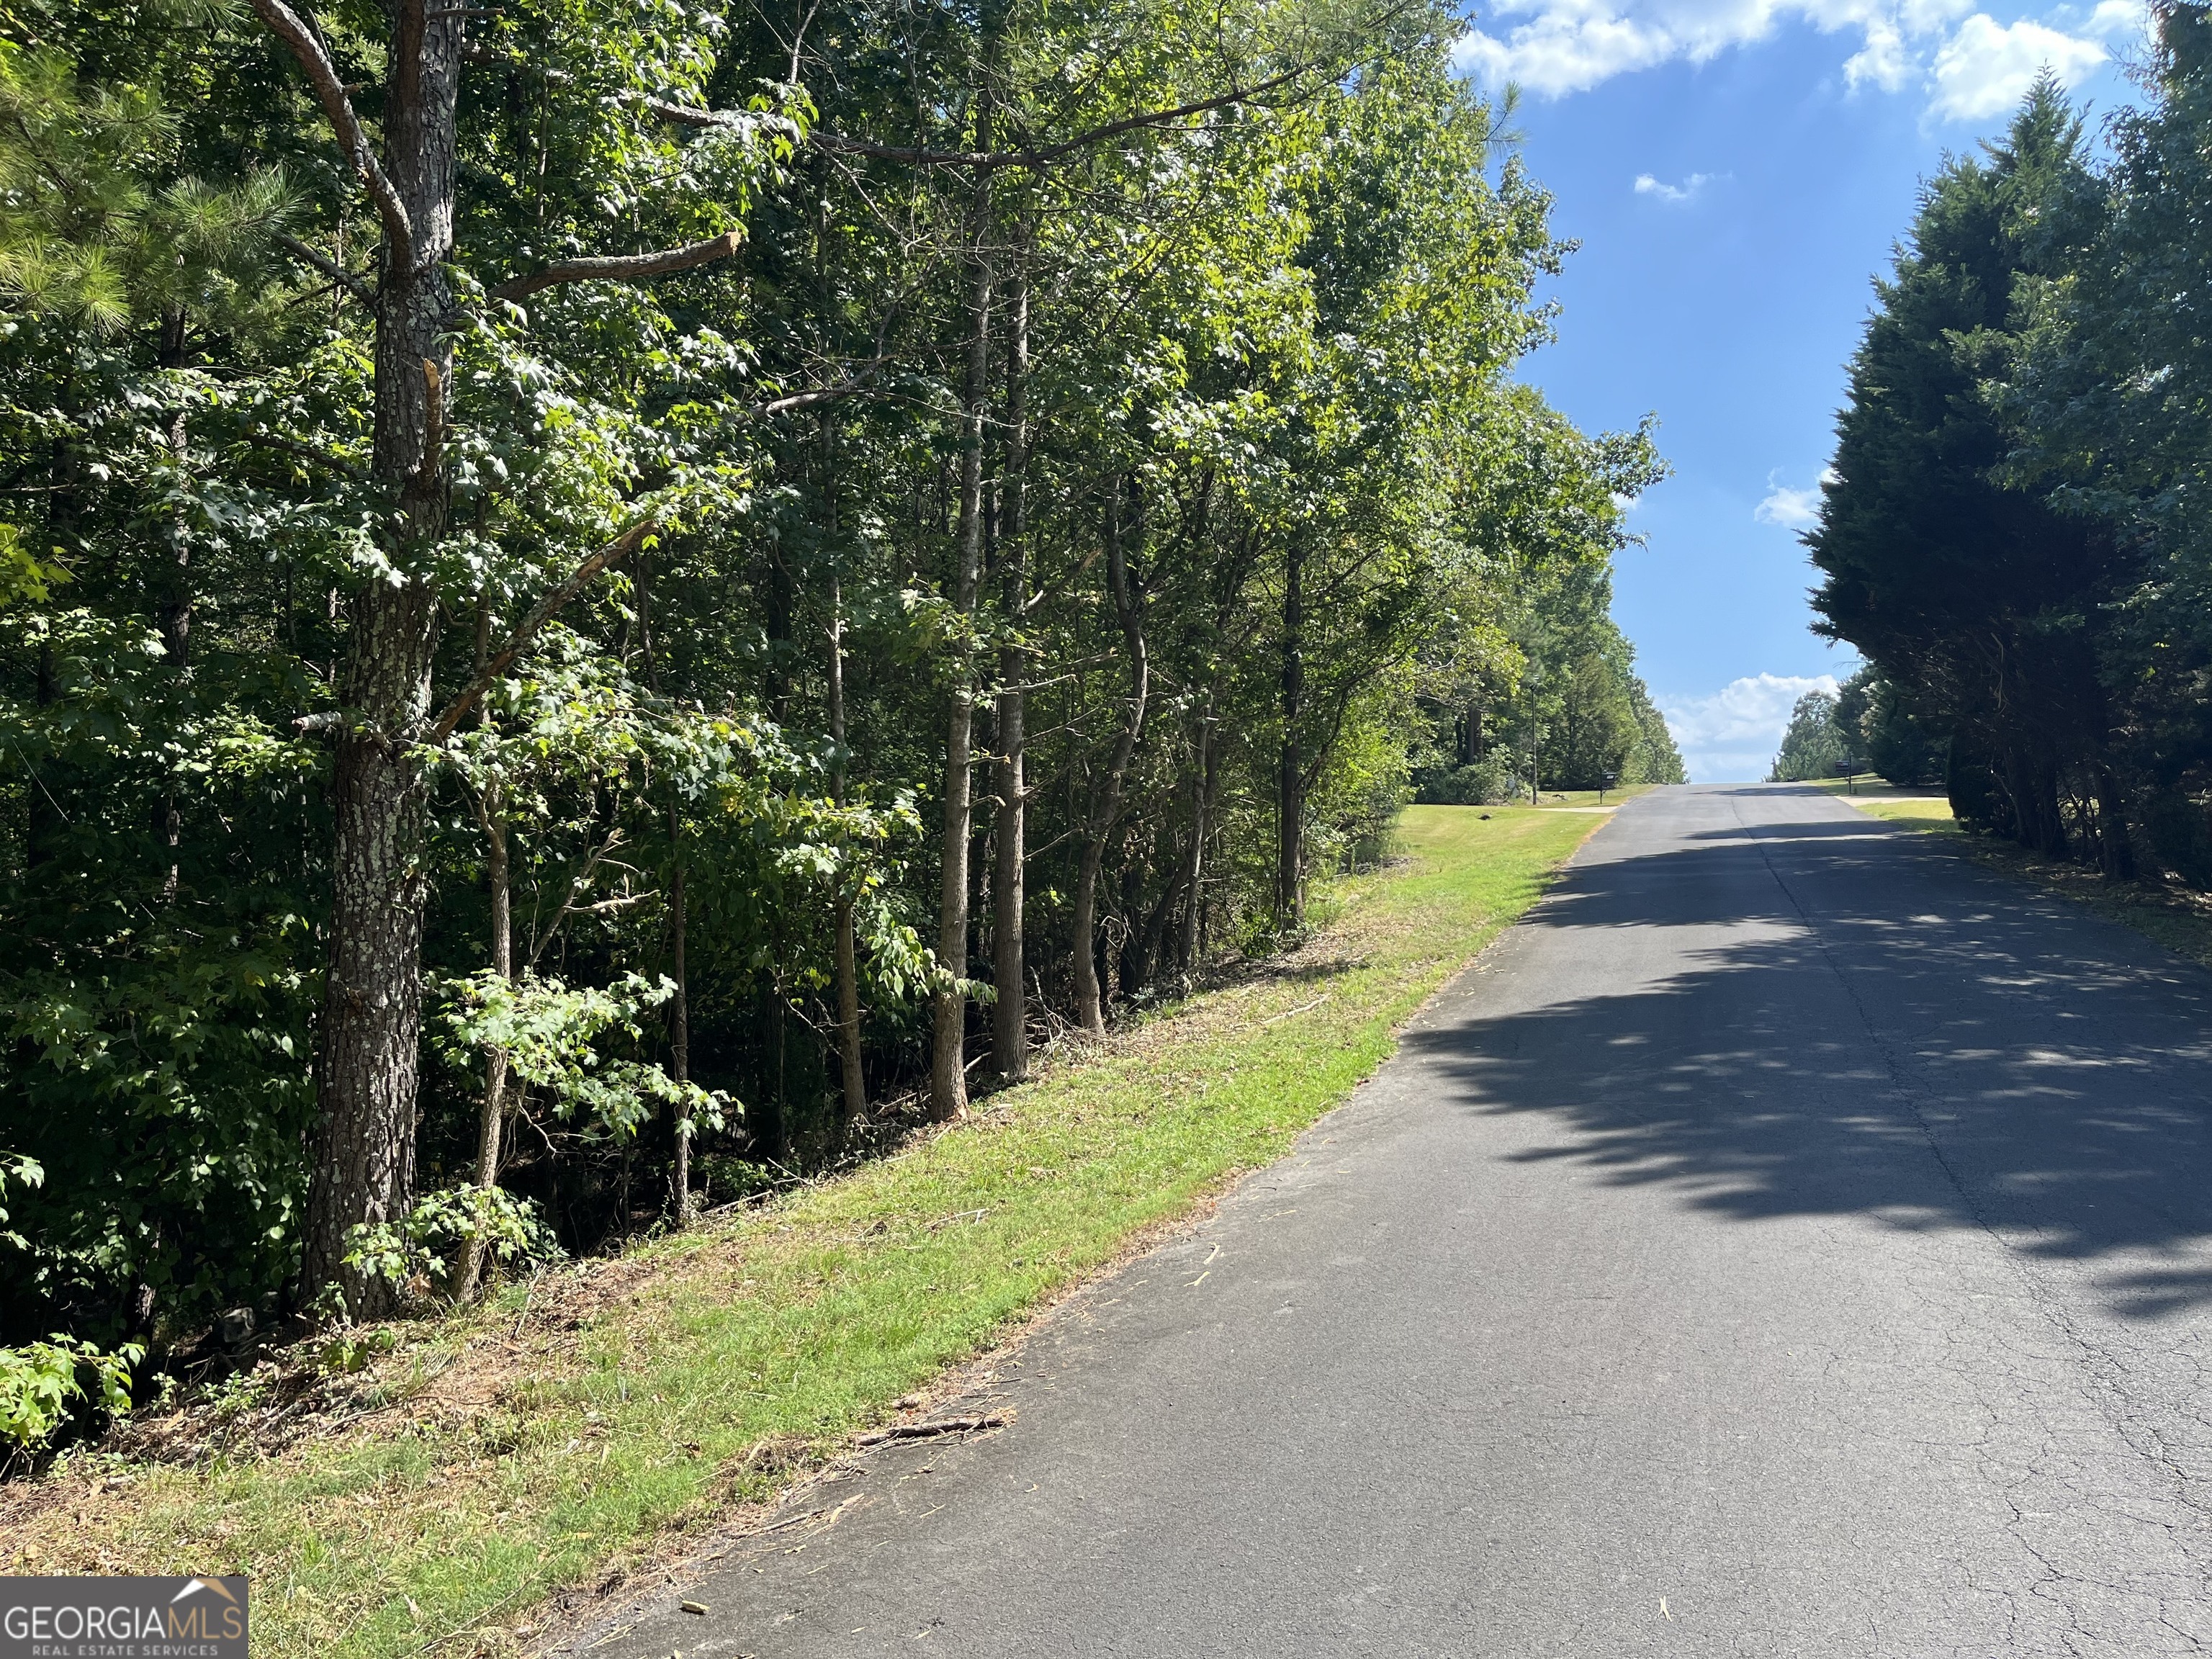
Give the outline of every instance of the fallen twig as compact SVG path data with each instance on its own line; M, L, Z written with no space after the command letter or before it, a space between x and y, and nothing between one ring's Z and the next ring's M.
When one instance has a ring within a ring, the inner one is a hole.
M965 1418L941 1419L910 1424L896 1425L859 1437L856 1444L865 1447L897 1441L934 1437L949 1434L965 1433L1003 1425L1006 1419L1001 1413Z

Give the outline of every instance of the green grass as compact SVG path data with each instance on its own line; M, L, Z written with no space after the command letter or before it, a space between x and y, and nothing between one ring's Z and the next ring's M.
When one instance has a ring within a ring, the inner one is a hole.
M1269 1162L1392 1050L1397 1024L1542 890L1553 872L1601 818L1516 808L1410 808L1401 828L1407 862L1339 887L1334 925L1279 971L1200 996L984 1103L973 1119L858 1171L688 1235L548 1277L532 1296L407 1330L367 1379L391 1403L366 1422L325 1429L286 1449L161 1463L80 1457L0 1501L0 1558L15 1571L245 1572L253 1578L257 1654L401 1659L434 1645L493 1651L529 1642L535 1604L558 1587L597 1583L735 1502L762 1501L953 1364L986 1351L1038 1304L1194 1207L1242 1170Z
M1547 787L1540 789L1540 808L1547 810L1561 807L1583 808L1599 806L1612 807L1658 787L1651 784L1637 784L1613 787L1601 792L1594 790L1555 791Z
M1850 804L1872 817L1909 828L1939 834L1958 834L1960 830L1948 801L1940 798L1876 798L1850 799Z
M1895 786L1868 774L1851 780L1831 779L1815 781L1815 787L1843 799L1869 816L1906 827L1936 833L1956 833L1959 830L1947 797L1937 789Z

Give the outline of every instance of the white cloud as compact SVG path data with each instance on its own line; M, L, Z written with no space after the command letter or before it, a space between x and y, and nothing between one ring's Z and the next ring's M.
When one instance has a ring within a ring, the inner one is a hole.
M1689 174L1680 185L1668 184L1647 173L1638 175L1634 181L1633 189L1637 194L1654 196L1668 204L1683 204L1693 199L1714 175L1700 173Z
M1776 485L1753 510L1756 521L1795 529L1807 529L1817 522L1820 495L1817 487L1796 489Z
M2140 0L2101 0L2087 21L2085 32L2107 39L2117 38L2127 40L2139 40L2148 33L2152 19L2149 8Z
M1765 40L1787 23L1804 23L1824 33L1856 34L1859 44L1843 65L1847 83L1894 91L1922 82L1931 91L1933 112L1945 118L1981 121L2010 108L2045 62L2070 86L2109 56L2099 40L2141 36L2147 15L2143 0L2098 0L2092 9L2063 3L2051 9L2047 22L2025 18L2001 24L1987 12L1972 12L1972 0L1499 0L1492 13L1493 33L1475 31L1459 47L1460 67L1490 85L1512 80L1535 94L1559 98L1621 75L1678 60L1701 64L1729 49Z
M1666 700L1660 704L1670 732L1680 745L1706 749L1717 747L1756 748L1778 746L1796 702L1808 692L1818 690L1835 693L1838 683L1833 675L1807 677L1764 673L1737 678L1718 692L1705 697Z
M1821 486L1835 481L1836 476L1832 470L1824 470L1814 486L1796 489L1777 483L1774 473L1768 476L1769 493L1754 507L1753 517L1759 522L1800 530L1812 527L1817 522L1821 500Z
M1934 107L1937 114L1964 120L1985 119L2010 111L2046 66L2069 86L2107 58L2104 47L2025 19L2002 27L1986 13L1978 13L1965 21L1936 55L1931 71L1936 90Z
M1737 678L1716 694L1703 697L1661 699L1660 708L1694 781L1735 781L1765 777L1797 700L1810 690L1836 692L1838 683L1833 675L1810 677L1761 674Z
M1554 97L1589 88L1619 74L1650 68L1681 54L1679 42L1666 27L1613 15L1574 15L1577 8L1570 1L1548 9L1534 21L1517 26L1502 40L1476 30L1457 49L1461 66L1486 83L1498 84L1510 79L1542 95Z

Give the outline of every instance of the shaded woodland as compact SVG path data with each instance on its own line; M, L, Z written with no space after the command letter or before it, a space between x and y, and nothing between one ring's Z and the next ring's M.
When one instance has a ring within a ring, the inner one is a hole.
M1546 775L1670 763L1606 604L1624 502L1659 473L1648 434L1581 434L1512 376L1553 325L1535 290L1565 252L1495 107L1449 70L1459 22L1436 6L1251 0L1197 11L1140 0L1078 7L530 0L495 7L27 0L0 30L0 1011L6 1019L0 1334L173 1346L295 1315L373 1316L823 1170L1028 1073L1034 1053L1301 937L1313 883L1381 853L1414 774L1488 757L1467 723L1542 696Z

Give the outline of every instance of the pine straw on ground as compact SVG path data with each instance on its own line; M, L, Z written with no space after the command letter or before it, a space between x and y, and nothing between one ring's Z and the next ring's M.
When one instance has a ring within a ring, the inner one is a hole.
M553 1619L784 1492L867 1431L923 1411L941 1379L1085 1279L1212 1200L1241 1171L1270 1161L1386 1055L1396 1025L1542 891L1552 873L1601 820L1552 811L1417 807L1407 814L1401 866L1344 884L1332 923L1300 952L1088 1047L1056 1051L1035 1082L986 1098L966 1123L914 1135L900 1150L834 1179L720 1212L698 1229L504 1287L486 1306L295 1347L189 1407L148 1416L33 1480L0 1486L0 1559L12 1572L242 1572L252 1578L256 1651L403 1659L517 1652Z

